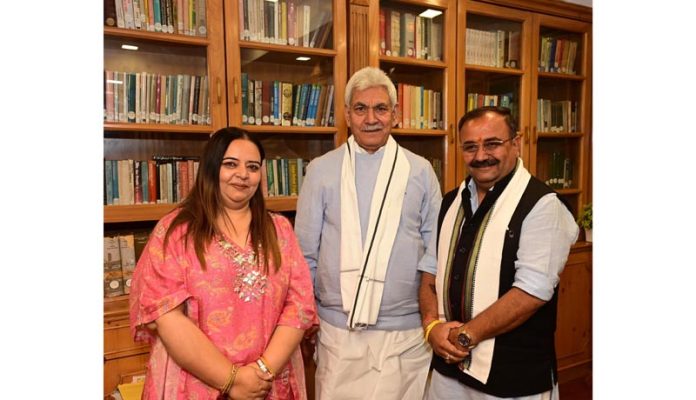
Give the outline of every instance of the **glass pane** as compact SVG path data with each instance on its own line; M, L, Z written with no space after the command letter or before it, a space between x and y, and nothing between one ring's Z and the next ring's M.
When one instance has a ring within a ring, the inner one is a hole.
M334 111L333 58L313 56L307 61L297 61L297 54L273 52L255 49L241 49L242 120L245 125L305 126L334 126Z
M497 73L468 70L467 73L466 86L467 112L483 106L499 106L509 108L515 122L519 125L520 89L520 77Z
M541 72L550 72L576 75L581 74L580 67L583 58L582 49L582 34L541 27L540 32L539 62L538 69Z
M183 2L171 1L140 2L136 1L110 0L104 0L104 22L105 26L137 30L194 36L205 37L207 33L206 8L206 0L187 0ZM183 9L179 9L180 4Z
M132 39L105 37L104 42L104 115L105 122L210 125L210 112L206 54L206 48L202 47L157 43ZM124 45L131 46L137 50L123 49Z
M444 14L442 10L434 9L423 6L407 5L395 2L384 1L380 3L379 27L380 31L380 55L404 57L439 61L443 59L443 40Z
M538 132L571 133L581 131L579 106L582 92L582 82L540 77L539 81L537 105L537 128Z
M445 108L443 104L445 100L442 91L444 77L442 73L428 73L420 66L414 66L383 61L380 66L391 78L397 89L397 95L399 106L399 128L410 129L444 129L445 119L443 112Z
M466 45L465 62L469 64L503 68L521 68L520 50L521 46L520 42L522 26L520 22L504 20L475 14L467 14Z
M537 154L536 177L540 179L554 189L577 189L581 183L578 180L578 169L580 166L580 148L581 140L577 138L566 138L560 139L543 137L539 139L537 147Z
M239 0L239 14L240 40L294 46L331 49L333 45L333 21L332 2L323 0L278 0L274 1L262 0Z
M444 162L446 159L443 141L441 137L406 136L402 136L395 132L394 136L395 140L402 146L415 153L424 157L431 163L442 188L443 186L444 166Z

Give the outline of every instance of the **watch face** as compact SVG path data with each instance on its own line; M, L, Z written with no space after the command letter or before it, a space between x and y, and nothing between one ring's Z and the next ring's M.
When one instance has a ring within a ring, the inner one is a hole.
M462 347L468 347L471 343L471 341L469 337L466 333L460 333L457 338L459 343Z

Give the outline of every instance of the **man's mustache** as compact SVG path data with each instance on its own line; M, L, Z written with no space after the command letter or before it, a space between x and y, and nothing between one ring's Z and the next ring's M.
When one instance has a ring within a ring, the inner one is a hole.
M498 165L500 161L494 158L488 158L490 159L482 160L474 160L468 165L473 168L478 168Z

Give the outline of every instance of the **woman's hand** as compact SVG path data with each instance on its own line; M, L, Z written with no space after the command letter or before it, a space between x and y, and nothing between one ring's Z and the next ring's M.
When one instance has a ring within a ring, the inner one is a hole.
M255 363L251 363L244 366L240 367L231 390L229 394L232 399L257 399L261 400L265 398L270 390L272 385L272 376L261 371Z

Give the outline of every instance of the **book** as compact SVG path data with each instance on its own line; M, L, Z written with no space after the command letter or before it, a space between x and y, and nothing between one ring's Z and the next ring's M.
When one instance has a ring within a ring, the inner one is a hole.
M247 110L248 115L247 122L250 126L255 124L255 80L249 79L247 84L248 86L248 92L247 97L248 101Z
M103 10L104 24L107 26L113 27L117 25L117 18L116 3L121 1L119 0L105 0L104 3L104 12Z
M262 84L261 99L262 109L261 107L262 123L264 125L272 125L271 114L271 107L272 81L263 81Z
M130 294L131 282L136 263L134 240L134 236L130 234L128 235L118 236L119 249L120 249L122 276L124 294Z
M281 114L282 114L282 126L291 126L292 124L293 111L292 108L292 96L293 86L291 83L283 82L281 83L282 89Z
M298 168L297 159L293 158L287 159L288 179L288 187L289 185L288 193L290 196L294 196L298 195L299 191L298 186L299 188L298 181Z
M507 59L504 67L513 68L518 68L520 60L519 51L519 39L520 31L509 31L507 35Z
M113 186L112 177L113 173L111 160L104 160L104 183L106 194L106 199L104 205L114 205L113 200L114 199L113 192Z
M262 99L263 93L263 82L260 80L256 80L254 84L255 96L254 95L255 117L255 125L262 126L263 108L263 103Z
M143 253L145 247L149 239L149 233L146 231L137 231L133 233L133 240L135 256L135 260L136 266Z
M415 15L411 13L406 12L402 14L402 28L401 26L402 39L401 41L402 45L401 56L405 56L413 58L416 58L415 43Z
M384 11L385 21L384 33L385 49L385 55L390 56L392 55L391 40L391 10L385 6L380 9Z
M296 8L295 4L296 0L287 0L287 39L289 45L297 45L296 22Z
M104 297L114 297L124 294L123 283L123 276L121 268L121 260L119 244L117 237L104 237L103 241L104 245L104 262L103 266L104 280Z
M385 26L386 28L385 21L385 8L380 6L379 15L379 27L380 49L380 55L385 55L386 51L386 43L385 38L386 40Z
M157 202L158 194L158 182L157 165L154 160L147 160L148 174L148 201L150 204L154 204Z
M272 197L277 195L276 183L275 178L276 174L275 159L268 159L265 161L266 169L267 196Z
M391 10L391 56L398 56L402 55L401 50L401 29L400 12L397 10Z

